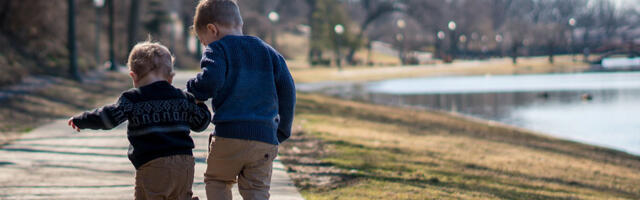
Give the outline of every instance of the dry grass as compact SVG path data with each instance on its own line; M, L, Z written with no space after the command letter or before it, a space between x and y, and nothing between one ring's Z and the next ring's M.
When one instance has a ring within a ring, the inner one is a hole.
M101 105L113 100L118 94L131 87L130 79L124 74L118 73L105 73L92 78L82 83L80 83L66 79L52 77L52 83L46 86L39 86L36 90L17 95L1 100L0 113L0 143L2 143L3 137L8 137L17 133L28 131L50 120L69 117L81 111Z
M311 157L319 161L304 164L304 160L286 159L286 155L296 155L290 150L285 151L285 162L291 170L301 166L320 166L340 169L327 172L312 172L311 177L344 177L340 179L326 179L344 183L326 184L304 184L309 177L298 178L296 182L307 199L511 199L639 199L640 194L640 157L621 152L553 138L526 131L485 122L472 120L439 112L421 111L340 100L319 95L299 94L297 107L296 124L306 139L292 140L288 149L308 149L309 145L299 141L318 139L322 142L320 153L305 154L307 160Z
M345 66L341 72L334 66L316 66L312 67L307 61L308 43L308 38L302 35L287 33L282 33L278 38L279 44L278 49L287 57L287 61L296 82L301 83L329 81L374 81L387 79L450 75L522 74L543 73L555 73L578 72L588 69L588 64L581 62L582 56L576 56L577 63L574 61L571 55L561 55L555 56L555 63L549 64L547 56L535 57L522 57L518 59L518 63L514 66L510 58L497 58L493 59L476 61L460 60L450 64L439 63L431 65L422 65L400 66L400 62L397 57L376 52L372 52L372 61L377 64L374 66ZM357 59L365 62L367 55L367 49L362 49L355 54ZM325 54L331 54L334 52L328 50ZM333 57L330 55L327 58Z
M372 81L395 78L403 78L433 76L455 75L518 74L547 73L560 73L584 71L588 69L588 65L581 62L573 62L571 56L557 56L554 64L549 64L546 57L538 57L520 58L517 65L513 65L510 59L506 58L502 59L494 59L479 61L458 61L451 64L443 64L412 66L394 66L382 67L378 66L372 67L362 66L352 67L348 67L340 71L336 68L317 67L319 68L297 67L295 62L290 63L292 73L297 83L302 83L328 81Z

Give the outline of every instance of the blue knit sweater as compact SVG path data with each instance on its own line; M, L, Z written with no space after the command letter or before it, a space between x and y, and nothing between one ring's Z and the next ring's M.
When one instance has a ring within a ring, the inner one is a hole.
M291 134L291 128L293 119L295 102L295 88L293 80L283 57L274 49L257 37L247 36L226 36L221 39L210 44L205 49L201 62L202 72L198 73L196 77L188 81L187 90L193 94L196 99L204 101L211 98L214 112L213 122L215 126L215 135L221 137L252 140L264 142L277 145L287 139Z

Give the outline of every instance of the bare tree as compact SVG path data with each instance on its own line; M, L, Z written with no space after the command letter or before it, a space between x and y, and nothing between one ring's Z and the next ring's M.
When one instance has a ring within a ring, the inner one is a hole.
M139 26L140 4L141 0L131 0L129 14L128 26L127 31L128 45L128 50L127 52L131 51L131 50L136 43L137 41L137 31Z
M360 22L360 26L355 40L359 42L359 43L363 41L365 32L372 22L390 13L395 12L401 12L405 10L405 6L397 2L390 1L372 0L361 0L361 5L365 12L365 16L362 22ZM362 46L359 44L357 45L352 45L349 49L346 58L347 62L351 64L355 64L354 58L355 52Z

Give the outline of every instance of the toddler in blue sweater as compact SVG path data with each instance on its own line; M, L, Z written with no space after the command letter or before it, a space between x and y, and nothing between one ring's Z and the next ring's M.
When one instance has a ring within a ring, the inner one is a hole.
M201 72L187 83L187 89L199 101L212 100L212 107L215 113L212 120L215 126L207 161L207 168L204 175L208 199L231 199L231 185L237 182L240 193L244 199L268 199L273 161L277 154L278 144L290 137L295 105L295 88L293 80L283 57L274 49L257 37L244 36L242 32L243 23L237 3L232 0L201 0L197 6L194 21L194 29L202 44L206 45L201 62Z

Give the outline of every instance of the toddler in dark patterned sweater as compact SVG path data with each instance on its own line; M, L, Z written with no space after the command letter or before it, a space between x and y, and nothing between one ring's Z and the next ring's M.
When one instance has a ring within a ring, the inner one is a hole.
M173 66L173 58L167 48L158 43L144 42L135 46L129 56L128 64L135 88L125 91L119 98L115 104L108 105L89 112L85 112L70 119L68 124L78 131L82 129L111 129L128 120L127 136L130 143L128 153L128 157L136 169L135 199L192 199L192 187L195 163L192 153L195 144L189 135L191 130L200 132L206 129L210 123L211 115L206 105L202 103L196 103L194 96L170 85L174 77Z

